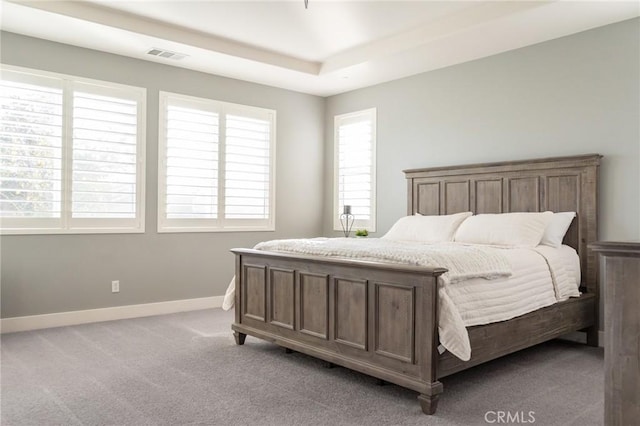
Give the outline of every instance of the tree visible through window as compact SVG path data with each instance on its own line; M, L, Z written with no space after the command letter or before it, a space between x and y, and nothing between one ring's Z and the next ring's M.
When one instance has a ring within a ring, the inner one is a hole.
M144 109L145 89L136 88L36 71L10 68L2 71L0 102L0 207L1 229L3 233L138 232L144 230L143 218L144 168Z
M27 218L61 218L62 148L62 89L10 81L3 81L2 86L0 118L1 125L0 129L0 213L2 217Z

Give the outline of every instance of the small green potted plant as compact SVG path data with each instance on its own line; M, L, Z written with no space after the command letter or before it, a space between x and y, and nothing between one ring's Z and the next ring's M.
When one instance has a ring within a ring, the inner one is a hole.
M355 236L358 237L367 237L368 235L368 231L365 229L357 229L355 232Z

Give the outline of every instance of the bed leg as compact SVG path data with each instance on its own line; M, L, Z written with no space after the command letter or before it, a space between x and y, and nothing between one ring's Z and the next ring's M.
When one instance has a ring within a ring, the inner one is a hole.
M334 363L326 361L322 361L321 364L324 368L331 369L335 368L336 365Z
M285 354L292 354L294 351L292 349L284 347L284 350Z
M437 404L439 399L439 395L431 396L426 395L421 393L418 398L420 402L423 413L427 415L431 415L435 414L437 408Z
M245 341L247 335L243 333L238 332L234 332L234 336L236 344L238 345L242 345L246 342Z
M431 415L435 414L437 408L439 397L442 392L443 388L440 382L436 381L436 382L430 384L425 393L419 394L418 399L420 402L423 413L427 415Z
M593 326L586 329L586 341L587 345L595 347L599 347L599 331L597 326Z

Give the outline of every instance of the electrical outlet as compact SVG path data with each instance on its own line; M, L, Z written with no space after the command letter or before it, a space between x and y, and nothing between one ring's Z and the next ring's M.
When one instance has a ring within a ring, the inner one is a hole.
M116 281L112 281L111 285L112 293L118 293L120 290L119 286L119 282L117 279Z

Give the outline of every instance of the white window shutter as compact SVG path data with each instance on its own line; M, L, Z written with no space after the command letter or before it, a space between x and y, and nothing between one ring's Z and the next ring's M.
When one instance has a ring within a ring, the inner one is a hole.
M63 92L61 86L54 83L48 84L28 83L3 79L1 87L0 140L0 215L5 223L19 223L21 218L37 219L39 226L48 226L46 218L55 218L58 225L61 217L62 199L62 164Z
M226 127L225 162L225 219L268 220L270 215L270 157L271 122L267 120L232 114L228 114L225 119Z
M166 119L165 169L166 177L165 211L167 219L193 218L217 219L218 199L218 161L219 115L214 112L168 104Z
M3 66L0 82L0 164L0 234L144 232L144 175L145 89L16 67Z
M165 92L160 92L159 187L158 232L261 231L274 229L273 206L275 111Z
M375 171L376 113L375 109L371 109L354 113L336 116L335 121L335 180L334 229L341 230L339 219L345 205L351 206L351 211L355 219L354 228L365 228L375 232Z
M73 105L72 180L72 203L71 210L72 218L127 218L131 219L136 217L137 183L137 103L131 100L76 90L73 94Z

